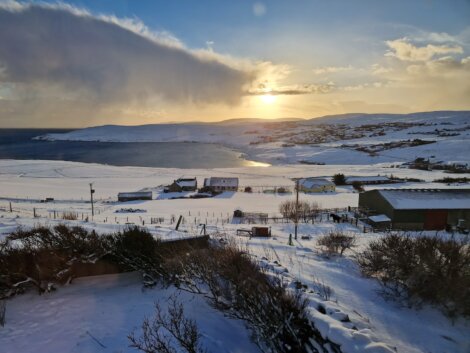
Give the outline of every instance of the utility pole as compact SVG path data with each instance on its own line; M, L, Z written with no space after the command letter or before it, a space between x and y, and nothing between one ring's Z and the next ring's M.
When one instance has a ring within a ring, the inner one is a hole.
M294 231L295 236L294 237L296 241L297 239L298 228L299 212L299 181L297 178L296 183L296 195L295 214L295 233Z
M90 194L91 202L92 218L94 215L94 208L93 199L93 195L95 191L92 186L93 186L93 183L88 184L90 185Z

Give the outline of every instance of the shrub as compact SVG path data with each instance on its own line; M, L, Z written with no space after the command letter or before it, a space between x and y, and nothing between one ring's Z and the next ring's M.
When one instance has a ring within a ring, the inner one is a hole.
M142 324L142 336L137 338L134 332L128 336L132 347L138 350L146 353L153 352L161 352L174 353L178 352L197 353L202 353L206 352L202 347L200 340L202 336L195 322L185 317L182 303L178 301L176 297L173 296L168 299L169 307L166 313L158 302L155 305L155 317L150 321L147 317Z
M364 274L378 279L384 288L383 293L388 297L405 301L411 305L418 305L422 303L428 303L439 306L449 316L461 315L470 316L470 247L468 243L452 239L445 239L439 236L427 237L421 236L413 237L408 234L390 234L372 242L358 257L358 262Z
M363 192L364 190L363 184L362 183L358 181L354 181L352 184L352 186L355 190L359 192Z
M335 184L336 185L346 185L346 179L344 174L340 173L333 175L333 181Z
M279 210L283 217L288 219L294 222L298 222L302 218L306 218L318 212L318 204L316 203L309 204L308 202L303 201L299 201L296 207L296 201L292 200L282 202L279 206Z
M63 225L58 225L52 228L38 227L28 230L19 229L8 236L6 240L0 242L0 299L6 297L20 293L29 286L35 286L39 292L49 291L53 289L55 283L63 283L73 278L73 267L79 263L93 263L103 255L105 251L96 232L89 232L79 227L70 228Z
M329 255L338 254L342 256L345 250L350 249L356 246L356 237L352 235L347 235L340 231L334 231L326 235L319 237L317 244L323 248Z
M301 295L301 291L289 292L283 286L281 280L266 274L248 254L229 243L226 247L212 246L208 248L190 252L186 257L177 259L167 263L167 271L175 275L175 283L179 288L204 295L209 298L217 308L225 311L228 315L244 320L252 330L255 343L264 351L283 352L302 352L315 351L310 344L310 339L316 341L320 346L329 342L322 338L318 330L310 324L306 312L306 302ZM332 346L337 347L329 341Z
M117 267L116 271L124 271L133 270L142 271L153 279L161 273L158 249L160 244L147 231L136 228L129 228L120 233L100 236L94 231L90 232L80 227L69 227L62 224L51 228L43 227L37 227L28 230L20 229L9 235L4 241L0 242L0 299L21 293L30 286L36 287L39 292L49 291L53 289L57 283L65 283L75 277L81 266L86 265L95 265L99 261L105 258L112 266Z
M77 220L78 218L78 214L74 212L66 212L62 213L62 219L67 220Z

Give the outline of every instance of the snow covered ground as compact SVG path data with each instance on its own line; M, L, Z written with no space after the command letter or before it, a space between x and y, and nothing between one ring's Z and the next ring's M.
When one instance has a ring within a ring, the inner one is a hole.
M325 258L319 253L315 238L337 227L358 235L360 245L356 251L381 234L365 233L350 224L336 224L325 220L315 224L301 224L299 234L312 236L310 240L300 240L288 247L288 235L293 232L293 224L271 224L273 237L265 239L235 237L236 229L247 225L232 224L231 218L235 209L277 215L280 202L294 198L292 194L280 195L261 192L278 186L293 187L292 177L327 176L340 172L350 175L390 175L425 179L427 183L409 183L386 185L391 188L416 187L466 187L436 184L431 181L449 174L388 167L389 164L367 165L283 165L267 167L212 169L172 169L121 167L56 161L26 161L0 160L0 238L20 226L60 223L78 224L104 232L116 231L128 223L143 224L157 237L164 239L199 234L199 223L207 223L209 232L223 231L243 244L273 271L284 272L286 283L299 280L315 291L318 280L331 287L333 292L330 301L325 301L314 293L308 293L312 319L325 336L344 344L345 352L389 352L389 346L401 353L470 353L470 322L461 319L453 323L435 309L426 306L420 310L406 308L384 300L377 292L379 288L376 281L362 277L353 258L354 252L348 252L344 258ZM171 293L157 289L142 292L137 277L128 275L80 279L56 292L42 296L31 293L11 299L7 305L7 325L0 330L0 352L60 351L81 352L127 352L126 335L141 323L143 316L151 316L153 300L166 297ZM227 319L212 309L200 298L185 298L189 312L204 329L204 343L211 352L258 352L249 341L247 332L242 323ZM241 187L252 186L254 193L225 193L210 199L170 199L174 194L160 194L161 187L182 176L197 176L199 183L207 176L239 176ZM337 188L335 193L300 195L301 200L319 203L322 207L339 208L357 205L359 195L347 186ZM153 190L155 199L150 201L116 202L118 191ZM96 190L96 216L91 220L89 197L89 182ZM181 215L186 219L180 232L176 232L171 217ZM63 221L59 216L61 212L76 212L79 216L77 221ZM115 213L124 208L140 209L145 212ZM162 224L151 224L151 218L165 218ZM103 349L89 335L90 333L108 348ZM55 202L45 203L39 201L52 196ZM320 305L325 308L326 315L317 310ZM352 323L342 322L346 314ZM11 201L13 212L8 212ZM58 218L53 219L54 210Z
M98 276L76 279L73 284L40 296L36 293L28 293L8 302L7 309L6 326L0 329L0 349L1 353L74 352L79 353L107 352L111 353L124 352L138 352L129 346L128 335L134 331L139 337L141 325L145 317L152 318L154 313L154 304L158 301L165 311L168 298L177 292L175 288L157 288L142 290L140 274L135 273ZM249 333L241 321L229 319L212 307L200 296L178 291L178 301L184 304L185 316L195 320L202 334L202 343L211 352L231 353L260 352L250 340Z

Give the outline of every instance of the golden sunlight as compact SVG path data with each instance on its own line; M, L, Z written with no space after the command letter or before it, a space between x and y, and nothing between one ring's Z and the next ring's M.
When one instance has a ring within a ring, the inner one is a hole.
M275 95L269 94L265 94L260 96L263 103L268 104L272 104L276 101L277 97Z

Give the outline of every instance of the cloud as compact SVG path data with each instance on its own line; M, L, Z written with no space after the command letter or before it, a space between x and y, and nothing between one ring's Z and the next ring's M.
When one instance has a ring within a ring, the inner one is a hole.
M267 10L265 4L260 2L255 2L253 5L253 14L258 17L264 16L266 14Z
M454 58L449 56L448 56L433 60L420 64L409 65L406 69L409 74L416 75L432 77L456 77L462 79L470 79L470 57L466 57L460 60Z
M390 41L385 41L390 50L386 52L386 56L396 57L400 60L405 61L427 61L431 59L437 55L442 55L454 53L455 54L462 54L464 49L460 46L454 45L439 45L429 44L425 46L418 47L410 43L407 38L403 38Z
M316 94L322 94L331 92L335 87L334 83L330 82L325 84L318 84L290 85L273 88L271 88L263 84L258 85L256 88L249 90L248 95L263 95L267 94L274 95L293 95Z
M167 33L154 33L137 20L119 19L115 17L94 15L66 4L52 5L26 5L15 2L7 2L0 6L0 86L8 83L18 95L18 99L28 96L38 100L54 95L56 99L72 102L109 105L145 101L157 97L171 102L215 103L236 104L256 75L254 71L241 69L229 61L225 62L222 56L208 53L204 55L186 48L178 40Z
M335 67L331 66L329 67L325 67L317 68L313 69L313 73L316 75L320 75L325 74L342 72L354 70L352 69L354 68L350 65L346 66Z

